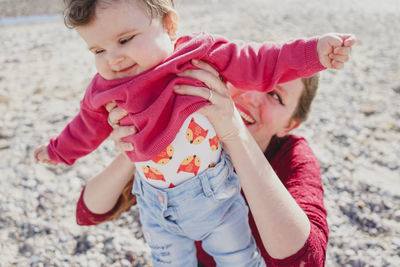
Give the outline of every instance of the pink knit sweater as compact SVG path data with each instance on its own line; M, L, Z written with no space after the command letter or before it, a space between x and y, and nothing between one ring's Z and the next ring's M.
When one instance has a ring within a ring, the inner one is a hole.
M58 137L52 138L47 148L51 160L71 165L79 158L93 151L108 137L112 130L107 121L108 114L104 107L106 103L115 100L118 105L130 113L120 121L120 125L134 125L138 130L137 134L127 137L125 141L132 143L136 150L127 153L133 162L150 160L171 143L187 116L209 103L202 98L174 94L173 85L178 84L203 85L197 81L184 77L177 77L176 74L194 66L190 63L190 59L200 59L206 61L216 69L226 81L231 83L236 87L248 90L269 91L278 83L287 81L302 77L307 77L325 68L319 62L316 46L318 39L298 40L284 44L270 43L246 43L239 41L235 42L229 41L222 37L203 33L194 35L181 37L177 40L174 53L154 68L135 76L113 80L106 80L97 73L89 86L82 101L79 113L66 127Z

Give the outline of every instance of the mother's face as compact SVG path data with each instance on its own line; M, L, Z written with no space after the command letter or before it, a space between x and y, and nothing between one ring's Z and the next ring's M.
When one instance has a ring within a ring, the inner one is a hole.
M248 129L262 150L265 151L269 143L272 136L276 135L280 137L287 135L292 130L298 126L300 122L292 119L292 115L296 108L303 90L304 86L300 78L289 82L279 84L271 91L267 93L254 91L245 91L230 87L231 96L235 103L237 108L248 128Z

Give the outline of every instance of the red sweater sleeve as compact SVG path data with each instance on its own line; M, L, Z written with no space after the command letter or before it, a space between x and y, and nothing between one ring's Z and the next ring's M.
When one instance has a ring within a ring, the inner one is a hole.
M270 161L277 174L289 192L304 211L309 219L311 224L311 229L309 237L302 248L295 254L287 258L278 260L267 256L271 266L302 266L307 267L324 266L325 261L329 230L327 220L327 214L323 200L323 188L320 167L314 154L304 138L292 136L276 142L283 142L275 156Z
M269 42L259 43L248 43L241 41L228 41L222 37L214 36L215 41L209 50L204 60L210 63L214 66L225 80L233 84L235 87L247 90L268 91L272 90L275 85L279 83L285 82L299 78L308 77L324 69L325 69L320 63L317 52L317 38L306 39L301 39L281 44Z
M90 211L87 207L84 201L83 197L85 189L85 187L83 187L80 197L77 203L76 210L76 221L78 225L96 225L105 221L114 211L114 209L111 210L103 214L97 214Z
M59 136L51 139L47 148L48 153L51 160L69 165L72 165L77 159L86 155L93 151L108 137L112 130L112 127L108 126L107 119L108 114L105 109L101 110L96 110L90 107L85 97L81 102L81 109L77 115L64 129Z

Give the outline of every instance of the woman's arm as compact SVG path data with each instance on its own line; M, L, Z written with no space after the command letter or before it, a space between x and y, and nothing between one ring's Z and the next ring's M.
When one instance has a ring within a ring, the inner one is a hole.
M133 175L135 171L135 165L121 152L104 170L94 177L89 180L83 189L77 204L76 213L76 219L78 224L83 225L91 225L100 223L118 217L120 213L124 211L136 202L135 197L129 193L132 187ZM134 149L130 143L121 142L120 139L137 132L132 126L122 127L118 127L118 121L126 115L127 112L117 107L115 103L111 102L106 105L106 109L110 112L109 117L109 123L114 129L111 135L116 144L117 149L123 152Z
M310 232L310 222L304 212L290 194L277 176L257 144L247 129L237 111L226 87L216 76L215 70L211 70L201 62L194 65L204 70L189 70L180 75L186 75L204 82L208 87L213 89L212 104L203 108L201 112L208 117L213 124L220 139L230 154L233 163L254 218L263 243L269 254L274 258L285 258L296 253L305 244ZM176 92L181 94L196 95L207 99L209 95L209 88L199 88L184 85L177 87Z
M135 165L127 157L120 153L104 170L87 182L83 196L84 205L92 212L98 214L102 214L111 210L117 202L123 189L132 177L135 171Z
M310 232L310 222L304 212L293 198L277 176L258 145L243 124L236 138L230 138L223 143L230 155L234 166L255 221L262 240L265 247L271 257L279 259L285 258L297 252L305 244Z

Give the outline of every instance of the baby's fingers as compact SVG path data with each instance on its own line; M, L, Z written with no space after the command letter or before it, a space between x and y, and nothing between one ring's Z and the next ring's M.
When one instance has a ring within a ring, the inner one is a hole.
M332 68L337 69L342 69L344 67L344 63L339 61L333 60L332 59L331 65L332 63Z
M344 40L343 44L345 47L349 47L353 46L356 42L356 38L355 36L351 34L351 35L346 36L342 39Z
M352 51L352 48L350 47L340 46L342 47L338 47L334 49L333 53L336 55L340 55L344 56L346 55L350 55Z
M349 60L349 56L348 55L344 55L330 54L329 56L331 60L332 60L344 63L345 62L347 62Z

